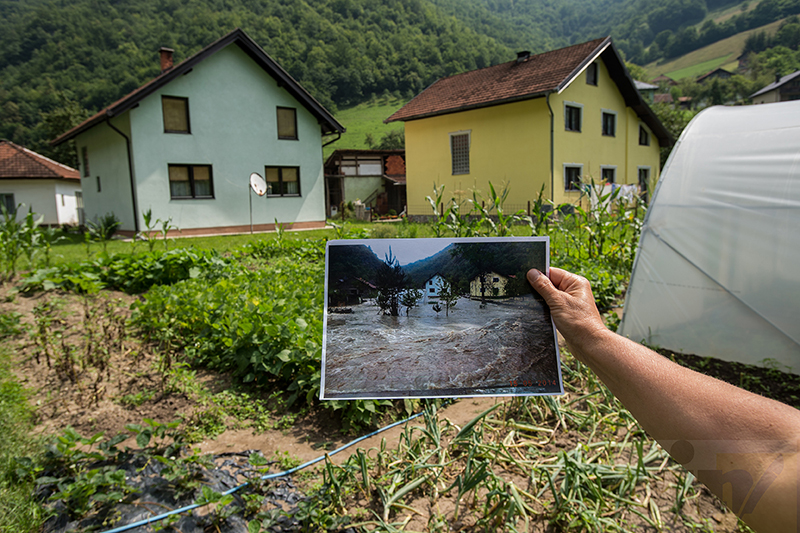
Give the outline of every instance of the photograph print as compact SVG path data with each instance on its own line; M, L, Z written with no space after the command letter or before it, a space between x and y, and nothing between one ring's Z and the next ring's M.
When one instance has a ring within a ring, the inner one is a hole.
M509 238L395 239L337 240L327 242L325 292L326 306L323 343L321 399L413 398L494 395L549 395L563 393L556 333L547 305L526 280L526 272L533 267L547 273L549 264L549 241L548 237L513 237Z

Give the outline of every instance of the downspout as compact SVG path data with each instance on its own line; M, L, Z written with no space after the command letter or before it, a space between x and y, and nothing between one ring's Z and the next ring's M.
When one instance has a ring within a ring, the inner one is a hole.
M139 232L139 226L136 195L133 170L131 148L131 143L129 137L113 125L110 121L110 117L106 115L106 122L110 128L122 136L126 142L127 155L129 174L129 179L131 187L132 202L134 221L134 232L135 230L134 238Z
M551 197L550 201L554 203L554 115L549 99L550 93L547 93L546 98L546 102L549 110L550 116L550 167L551 189Z
M337 138L332 139L329 141L323 144L322 147L328 146L328 145L333 143L337 141L341 138L341 132L337 132L336 137Z

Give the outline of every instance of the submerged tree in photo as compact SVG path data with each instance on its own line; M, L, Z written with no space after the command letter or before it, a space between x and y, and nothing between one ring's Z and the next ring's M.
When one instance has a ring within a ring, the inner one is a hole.
M389 252L385 257L384 261L378 268L376 276L376 284L378 292L377 303L381 311L384 315L399 316L400 298L400 294L406 282L406 276L398 262L397 258L392 255L391 246Z
M422 291L418 289L406 289L402 294L400 301L401 305L406 308L406 313L407 317L412 308L416 307L418 302L422 299L423 295Z
M446 312L446 316L449 316L449 310L456 306L455 305L460 297L460 292L456 283L444 278L440 281L439 290L439 297L444 306Z

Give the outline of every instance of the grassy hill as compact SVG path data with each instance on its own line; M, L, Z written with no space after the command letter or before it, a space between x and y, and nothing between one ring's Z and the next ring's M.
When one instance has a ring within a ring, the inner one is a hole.
M339 110L334 116L346 127L346 133L342 135L341 139L323 148L323 155L325 159L336 149L365 149L369 148L366 143L366 135L371 134L376 141L389 132L395 130L403 130L403 123L384 124L383 121L405 104L406 100L391 96L381 96L354 106Z
M700 75L720 67L732 70L737 66L737 57L741 54L747 37L754 33L763 31L770 35L775 35L782 21L777 21L760 27L740 33L679 57L663 63L655 62L644 66L651 78L664 74L676 80Z

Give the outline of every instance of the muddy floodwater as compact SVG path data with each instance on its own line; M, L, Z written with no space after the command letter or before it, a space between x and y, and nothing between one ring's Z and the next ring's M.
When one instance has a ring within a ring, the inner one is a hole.
M351 307L352 314L327 314L326 319L326 334L323 389L325 398L378 398L526 394L552 394L561 392L559 364L553 330L548 311L531 296L489 301L483 309L478 301L461 298L447 316L444 309L438 313L433 309L435 300L425 301L406 316L404 309L399 317L381 316L373 300Z

